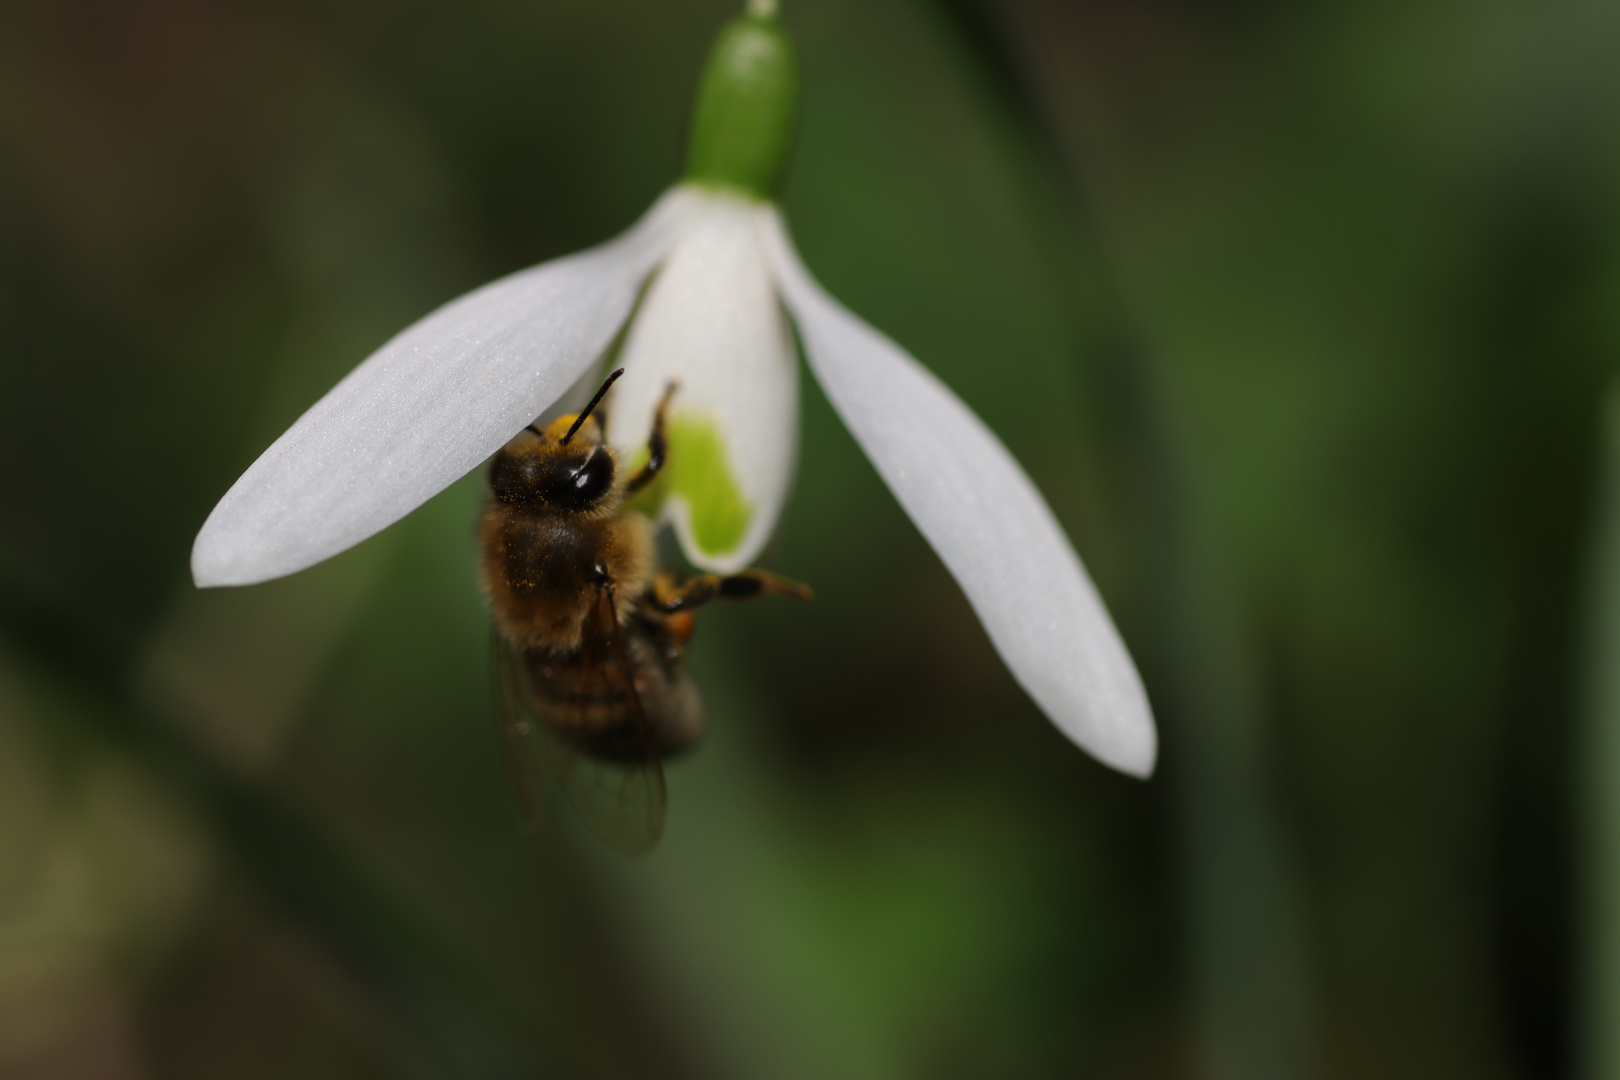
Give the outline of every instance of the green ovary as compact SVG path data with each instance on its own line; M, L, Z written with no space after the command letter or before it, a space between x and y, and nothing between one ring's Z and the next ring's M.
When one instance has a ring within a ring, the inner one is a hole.
M703 553L717 556L735 549L745 535L754 509L740 488L727 457L725 441L717 424L705 417L682 414L669 417L666 430L667 450L665 467L655 482L636 496L631 506L655 518L669 496L680 496L688 508L692 539ZM646 462L649 453L643 448L631 461L631 472Z

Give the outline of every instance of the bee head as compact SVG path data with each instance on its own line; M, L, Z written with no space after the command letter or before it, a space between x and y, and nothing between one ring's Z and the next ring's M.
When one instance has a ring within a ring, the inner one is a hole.
M612 489L617 467L611 449L605 444L601 422L592 413L622 369L611 374L587 406L579 414L562 416L542 429L532 426L497 453L491 467L490 486L498 501L509 504L540 505L567 510L587 510L597 505Z

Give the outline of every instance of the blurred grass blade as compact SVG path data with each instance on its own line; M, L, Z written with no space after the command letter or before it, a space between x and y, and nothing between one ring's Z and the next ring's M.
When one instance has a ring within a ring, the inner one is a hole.
M1305 953L1298 874L1266 772L1256 663L1243 642L1243 612L1198 504L1185 453L1158 386L1155 361L1107 269L1097 274L1092 225L1067 149L1053 131L999 6L987 0L935 0L935 8L957 39L1021 155L1037 164L1035 199L1058 220L1052 234L1082 311L1100 304L1099 327L1090 327L1089 373L1112 406L1106 433L1130 475L1122 479L1150 577L1146 641L1137 645L1164 727L1165 782L1171 783L1181 841L1195 1006L1199 1016L1202 1072L1216 1080L1295 1080L1312 1072L1311 985Z
M72 714L91 735L124 752L195 809L198 819L217 834L221 847L263 896L325 947L388 1011L408 1076L514 1078L532 1073L515 1044L498 1030L499 1007L423 918L323 830L267 787L241 781L216 765L172 724L153 714L126 690L135 669L134 637L109 626L87 626L63 616L69 606L33 595L14 580L0 580L0 638L14 657L40 677L74 689L88 704Z
M1584 729L1578 745L1578 803L1584 857L1579 860L1584 876L1581 895L1584 947L1577 951L1583 962L1580 1042L1581 1076L1589 1080L1612 1080L1620 1076L1620 384L1611 384L1603 413L1589 561L1585 643Z
M1147 667L1165 717L1166 777L1173 787L1189 935L1192 990L1200 1029L1201 1074L1213 1080L1291 1080L1312 1075L1313 1013L1311 980L1305 948L1300 873L1266 765L1263 703L1257 687L1259 667L1247 640L1244 609L1199 509L1176 437L1163 418L1162 397L1152 389L1150 358L1114 356L1117 396L1127 427L1117 437L1136 464L1136 521L1153 575L1148 597L1153 636Z

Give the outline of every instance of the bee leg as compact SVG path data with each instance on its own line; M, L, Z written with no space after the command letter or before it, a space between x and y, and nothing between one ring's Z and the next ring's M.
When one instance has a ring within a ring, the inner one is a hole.
M672 614L691 610L715 599L742 600L768 595L782 595L801 600L810 600L813 594L809 587L780 576L759 570L749 570L730 575L703 574L688 580L677 588L666 593L661 590L655 602L657 610L665 614Z
M673 379L668 385L655 411L652 427L648 442L649 457L647 461L627 482L626 491L633 495L652 482L664 467L667 455L667 444L665 432L666 415L670 401L679 386Z

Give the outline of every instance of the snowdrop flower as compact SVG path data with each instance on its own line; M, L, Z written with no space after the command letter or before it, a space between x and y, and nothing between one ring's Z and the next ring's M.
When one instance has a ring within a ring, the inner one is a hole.
M386 528L485 460L582 379L594 378L611 343L625 331L615 364L626 368L610 402L607 439L627 461L643 453L656 400L671 378L681 383L670 413L668 466L652 491L691 563L720 572L744 568L767 543L789 490L797 443L796 333L811 372L888 486L955 577L1017 681L1067 736L1108 765L1144 777L1153 769L1157 738L1145 694L1129 656L1074 550L1036 489L1002 444L953 393L894 342L852 314L824 291L802 264L772 197L796 113L797 75L792 47L771 14L756 7L724 29L705 70L695 107L687 176L623 235L599 247L511 275L446 304L388 342L321 399L255 462L217 505L195 541L191 569L199 587L254 584L303 570Z

